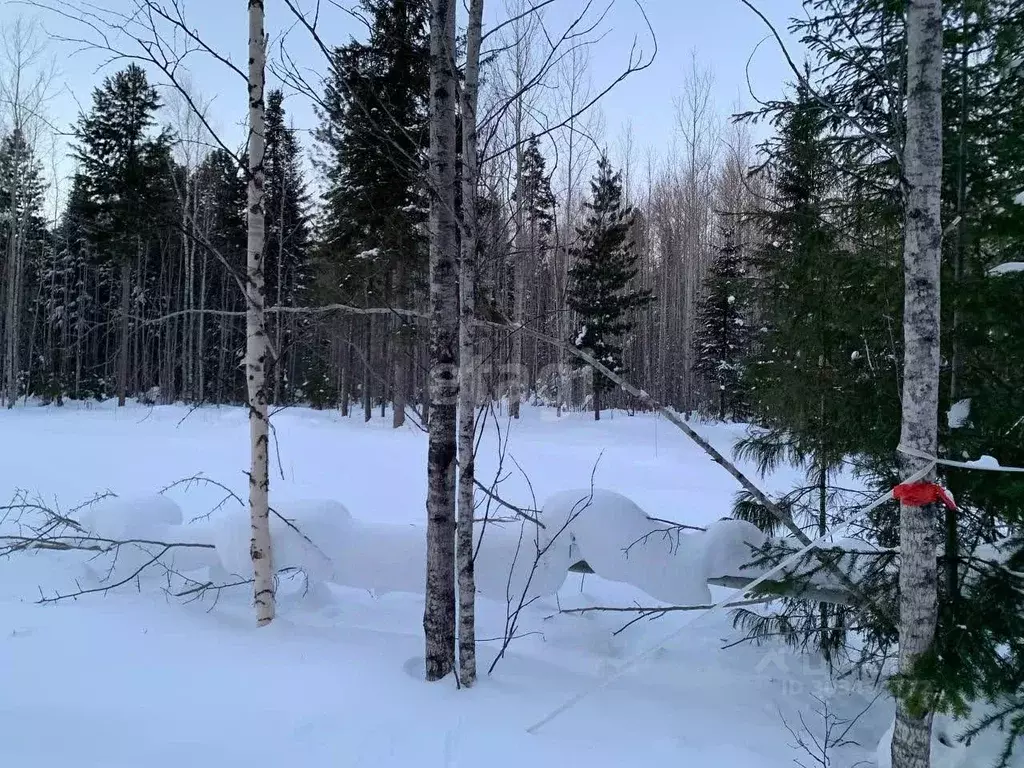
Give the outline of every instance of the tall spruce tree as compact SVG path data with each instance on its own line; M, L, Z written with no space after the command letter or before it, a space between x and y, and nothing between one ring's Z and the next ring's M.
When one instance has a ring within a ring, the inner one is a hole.
M31 385L24 366L29 365L33 325L25 326L24 322L31 306L35 311L38 282L49 245L43 214L43 196L45 188L40 164L24 132L17 128L0 140L0 252L4 266L0 299L2 308L3 347L0 356L2 362L3 379L0 383L0 400L12 407L22 390L31 391Z
M221 309L236 312L245 312L245 300L238 281L244 278L246 262L246 221L245 217L246 187L237 159L223 149L214 149L196 169L198 194L196 215L209 247L215 249L218 258L213 258L206 289L212 304ZM238 374L238 367L244 354L245 341L244 324L234 317L203 324L205 358L203 368L206 378L203 384L208 400L217 403L244 403L246 397L243 377Z
M267 223L265 253L266 296L270 305L294 306L306 297L312 280L310 232L307 195L301 165L301 149L293 131L287 126L282 90L271 90L267 98L266 121L266 152L265 161L266 219ZM272 364L273 402L291 400L294 393L292 382L304 379L297 368L305 357L296 347L299 337L307 335L308 323L296 323L291 316L279 313L270 321L276 356Z
M82 114L75 129L75 155L80 165L77 178L87 192L88 219L86 229L95 257L109 263L118 274L120 294L118 311L120 315L116 390L120 406L125 403L129 382L130 317L133 291L144 289L141 275L134 272L149 248L158 223L165 213L170 190L169 175L171 168L169 131L156 131L156 113L161 103L155 88L149 82L143 69L134 64L108 78L93 93L93 105L89 114Z
M745 418L747 409L746 398L743 388L743 368L749 351L750 331L748 307L749 294L747 268L740 246L736 243L734 230L727 228L722 231L723 242L711 266L705 282L704 293L698 308L696 345L697 357L696 369L715 392L718 420Z
M534 135L527 139L522 150L522 177L511 201L516 204L521 195L522 209L518 218L523 230L513 238L515 246L506 263L507 300L509 308L516 305L515 290L523 290L522 305L526 317L548 319L557 317L558 305L552 289L554 282L548 275L552 267L552 241L556 201L551 188L551 179L538 137ZM550 362L551 347L528 337L519 340L523 348L523 364L520 372L527 395L534 385L544 386L550 382L537 382L537 373ZM518 410L518 402L511 402L510 407L514 417ZM518 284L516 278L519 273L523 278Z
M324 298L362 305L422 306L427 265L426 219L428 204L424 181L430 60L427 30L429 4L418 0L361 0L362 11L369 22L370 34L366 42L353 41L336 49L323 100L321 123L316 135L325 187L320 230L319 270ZM404 421L404 402L411 394L414 329L398 318L390 320L394 363L392 383L396 427ZM372 317L365 318L362 329L364 366L363 387L364 410L369 414L370 343L374 330Z
M566 303L577 315L578 328L570 342L617 373L623 373L621 338L633 327L629 314L652 300L650 292L633 286L633 281L638 272L637 256L630 238L634 212L624 201L620 172L614 172L606 155L602 155L598 163L598 170L591 182L591 199L585 204L589 213L583 225L577 229L579 244L572 252L574 263L570 270L570 288ZM600 420L602 393L609 391L613 386L599 375L594 375L593 404L595 420Z
M755 459L764 471L786 463L806 470L808 479L777 500L799 523L812 527L818 537L842 520L844 496L834 483L848 455L864 448L864 430L870 426L878 382L867 371L862 358L881 345L874 336L878 318L885 311L871 291L876 271L871 252L849 246L843 236L843 219L836 211L836 201L844 197L843 180L833 161L826 112L801 85L791 108L778 119L779 137L764 148L769 159L764 167L772 189L769 203L758 215L765 242L752 256L758 330L746 365L748 392L755 429L737 445L738 454ZM780 636L797 647L816 647L831 664L846 642L847 612L835 607L788 600L782 612L769 616L740 611L736 619L753 637ZM734 514L772 531L778 522L748 493L739 493ZM892 432L898 427L897 411L891 407Z

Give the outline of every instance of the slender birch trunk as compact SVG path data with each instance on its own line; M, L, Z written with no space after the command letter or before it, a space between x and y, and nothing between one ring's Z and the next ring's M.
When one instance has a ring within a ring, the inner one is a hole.
M455 148L456 109L454 84L455 0L431 0L430 37L430 149L429 178L432 195L430 210L429 382L430 396L428 452L427 553L424 620L426 680L440 680L454 669L456 620L455 589L455 513L456 415L458 388L456 365L458 334L455 197Z
M264 160L265 146L264 123L264 77L265 59L264 0L248 0L249 42L249 112L247 218L246 365L251 446L250 493L249 500L251 519L251 555L254 571L254 595L259 627L271 623L275 614L275 585L269 520L268 419L266 384L266 366L268 355L266 331L264 273L265 220Z
M463 222L459 279L460 314L459 359L458 455L459 461L457 544L458 595L459 599L458 636L460 680L463 686L472 686L476 679L475 628L474 516L475 506L474 483L475 474L474 455L476 389L475 324L476 257L478 238L476 196L478 167L476 122L483 6L485 0L472 0L469 10L465 75L462 93L462 209Z
M904 257L905 287L904 324L905 352L901 444L934 457L937 449L938 388L940 363L940 303L942 127L941 85L942 65L942 0L909 0L907 12L908 65L907 74L907 130L903 169L907 186ZM900 518L900 577L899 674L912 675L916 661L932 648L937 622L936 514L934 508L903 506ZM899 698L891 755L893 768L927 768L930 764L931 711L919 712L908 706L904 697ZM921 469L923 460L906 457L905 472Z

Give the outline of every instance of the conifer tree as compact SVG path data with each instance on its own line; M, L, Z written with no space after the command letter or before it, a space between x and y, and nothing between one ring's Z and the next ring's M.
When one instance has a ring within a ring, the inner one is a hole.
M574 263L570 270L570 290L567 300L568 306L576 312L578 328L571 342L617 373L623 373L621 338L633 327L629 314L651 300L651 292L633 287L632 282L638 272L637 257L630 239L634 212L624 201L620 172L614 172L605 154L598 161L598 170L591 182L591 200L585 204L589 213L583 225L578 228L579 244L572 252ZM595 420L600 420L602 394L612 388L603 376L594 376L593 401Z
M1017 69L1024 29L1019 3L996 0L961 0L943 4L943 298L940 414L959 402L968 416L940 423L939 454L959 459L988 453L1013 466L1023 463L1019 425L1024 385L1020 355L1019 280L1013 275L991 278L987 270L1003 261L1018 260L1024 240L1024 220L1012 202L1024 173L1023 111L1017 106L1024 95L1024 82ZM892 383L902 381L901 309L891 292L903 282L892 270L900 262L903 208L900 157L905 133L905 6L883 0L814 0L807 18L793 21L817 64L815 88L834 109L823 109L821 119L837 187L824 216L835 231L835 242L857 258L838 284L853 286L855 295L834 300L846 308L839 327L859 330L860 344L850 353L852 366L834 395L846 404L847 425L838 424L832 438L877 492L890 489L904 476L894 456L899 401ZM928 690L934 695L910 705L975 717L976 728L1002 725L1007 736L1005 759L1024 733L1024 668L1017 639L1024 633L1024 610L1017 573L1022 551L1015 532L1024 518L1024 496L1015 475L951 469L939 473L960 508L935 514L941 521L939 620L932 650L917 661L916 674L926 685L902 687L901 691ZM898 544L898 517L893 504L854 521L864 538L885 548ZM868 657L881 658L893 651L897 638L886 622L861 620L861 646ZM898 561L873 569L863 582L875 599L896 611ZM802 422L770 396L756 399L773 408L789 431ZM769 109L776 115L791 115L798 107L796 100ZM845 516L842 499L828 498L828 514ZM996 562L981 553L992 546L1001 550ZM833 260L819 262L828 274ZM773 304L770 293L758 307Z
M758 216L765 244L752 255L758 329L746 367L746 381L755 429L736 446L740 455L755 459L764 471L785 464L806 468L808 478L777 501L798 521L811 525L819 537L840 520L844 498L834 481L848 455L864 448L873 413L886 411L871 402L877 398L877 382L864 374L861 349L879 348L872 321L882 312L870 288L876 267L870 251L847 248L841 235L844 220L836 214L836 200L842 196L843 182L832 160L825 111L801 85L790 108L778 119L779 138L767 145L768 161L763 170L771 179L772 197ZM845 643L846 612L827 605L810 606L800 601L787 601L785 610L771 616L739 611L737 621L755 637L780 634L794 646L817 648L830 663ZM772 531L778 523L747 492L737 495L736 515ZM892 431L898 423L897 414L890 408Z
M730 416L735 419L743 418L746 412L745 395L743 389L743 367L748 351L750 335L747 307L748 302L747 271L743 256L732 229L723 229L723 242L706 278L704 295L698 308L697 349L696 369L716 392L718 420L723 420Z
M30 306L34 306L32 299L48 244L42 212L44 186L40 165L24 133L17 127L0 141L0 253L5 264L1 292L3 311L3 349L0 357L3 361L3 380L0 389L8 407L13 406L24 385L30 386L23 375L31 327L26 331L23 322Z
M106 79L101 86L94 90L92 111L80 116L75 132L77 143L75 155L80 164L78 175L87 192L88 220L86 230L96 257L109 263L118 273L120 286L119 311L120 315L117 372L117 393L120 406L124 405L128 388L131 300L133 291L145 288L141 283L133 285L133 268L150 245L150 238L164 212L171 187L168 178L171 167L169 147L171 138L167 131L154 132L157 111L161 103L155 88L150 85L143 69L134 64Z
M319 165L325 179L318 260L324 299L364 305L423 306L427 263L426 221L428 206L424 178L427 141L427 111L430 54L427 30L429 4L418 0L361 0L362 11L369 22L370 34L366 42L353 41L336 49L322 102L321 124L316 134L320 155ZM394 319L391 328L395 363L392 379L395 427L404 422L404 402L411 393L412 350L410 344L415 331L404 320ZM372 318L363 321L364 357L368 360ZM370 386L369 373L364 369L363 389ZM369 410L369 394L364 391L364 409Z
M294 306L306 296L311 281L310 242L308 203L301 165L301 149L293 131L287 127L282 91L273 89L267 96L266 123L266 239L265 254L266 295L270 304L281 306ZM273 362L273 401L279 403L292 398L288 378L296 378L300 355L293 348L301 331L289 316L279 314L271 320L276 358ZM302 324L308 331L308 322Z
M225 310L240 312L245 311L245 300L237 282L246 272L246 221L245 216L246 186L236 159L224 149L215 149L205 158L196 171L198 194L196 213L207 241L220 257L214 260L208 279L207 291L212 303ZM239 403L245 401L244 381L238 374L238 365L244 353L245 339L243 324L234 318L223 318L218 322L204 323L204 349L207 356L203 366L207 378L203 385L209 400L218 403Z

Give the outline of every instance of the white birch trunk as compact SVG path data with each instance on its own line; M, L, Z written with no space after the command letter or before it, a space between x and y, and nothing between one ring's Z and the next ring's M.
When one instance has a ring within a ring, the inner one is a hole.
M940 300L942 128L941 85L942 63L942 0L909 0L907 14L908 66L907 132L903 168L907 185L904 259L905 285L904 328L905 352L901 444L934 457L937 449L937 424L940 357ZM909 676L917 659L931 649L937 625L936 517L934 508L902 506L900 521L900 572L899 673ZM898 704L891 755L893 768L927 768L930 764L931 712L911 712L902 699ZM907 458L905 472L921 469L922 460Z
M427 552L424 619L426 680L440 680L455 669L456 599L455 591L456 463L458 304L455 202L456 116L454 63L455 41L455 0L431 0L430 37L430 145L429 180L432 197L430 206L429 373Z
M460 378L458 424L459 483L458 488L457 557L459 607L458 632L460 683L467 687L473 685L477 676L475 648L475 623L474 518L475 505L474 482L475 477L474 454L476 390L475 320L476 260L478 233L476 198L478 165L476 125L482 21L484 0L472 0L469 10L465 75L462 93L462 210L463 222L459 279L460 306L459 349Z
M269 521L268 422L266 383L266 365L268 354L266 331L264 284L265 211L264 170L265 137L264 132L264 77L265 59L264 0L248 0L249 40L249 114L247 216L248 237L247 244L246 369L251 447L250 490L249 500L251 519L251 555L254 571L254 593L258 626L269 624L275 616L275 586Z

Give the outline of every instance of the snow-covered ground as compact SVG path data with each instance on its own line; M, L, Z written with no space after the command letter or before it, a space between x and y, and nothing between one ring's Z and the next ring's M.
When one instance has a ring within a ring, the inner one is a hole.
M422 597L417 593L334 586L306 593L300 577L283 581L278 619L268 628L255 629L247 586L191 603L167 595L166 576L155 571L113 592L41 606L38 599L100 584L110 564L80 552L36 551L0 560L0 765L178 768L188 766L511 766L789 766L801 755L782 720L799 730L799 712L815 733L822 727L817 696L842 718L856 716L877 692L848 682L836 687L815 660L774 647L725 646L738 637L724 612L704 619L692 613L671 614L615 633L630 617L606 613L558 614L559 608L658 603L631 585L571 574L556 595L541 597L526 610L505 658L469 692L422 681ZM65 510L104 490L118 494L122 518L132 499L153 495L174 482L199 473L245 496L248 429L241 408L123 407L102 404L59 409L28 406L0 412L0 495L22 490ZM524 507L537 507L558 491L594 485L624 494L653 516L703 526L729 515L735 482L670 425L652 416L606 415L604 421L528 408L519 422L491 421L476 464L485 483L498 471L499 445L506 445L500 495ZM356 520L398 531L423 524L426 438L415 426L393 431L385 420L342 419L338 414L289 407L274 417L272 504L284 511L316 498L342 504ZM835 768L870 760L891 719L891 706L882 698L860 719L849 735L856 743L832 755ZM185 522L209 514L227 495L221 486L193 484L172 489L165 507L150 505L171 529L179 508ZM525 730L578 691L587 690L684 623L691 623L659 653L588 697L533 735ZM477 607L482 672L499 652L507 614L506 602L482 596ZM728 451L740 428L705 425L698 427L718 448ZM245 520L246 510L229 499L209 520ZM764 481L769 490L787 488L794 478L784 473ZM406 565L393 556L380 564L381 572Z

